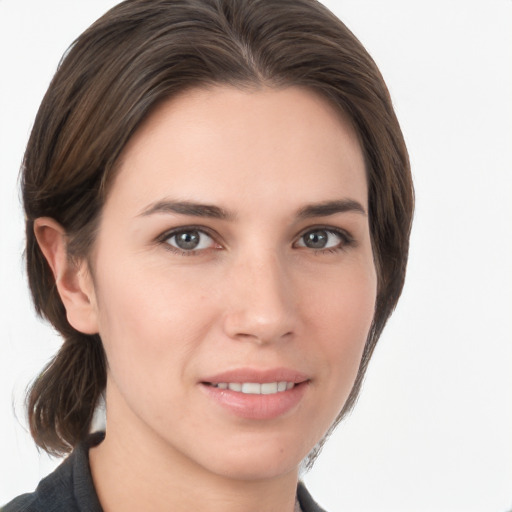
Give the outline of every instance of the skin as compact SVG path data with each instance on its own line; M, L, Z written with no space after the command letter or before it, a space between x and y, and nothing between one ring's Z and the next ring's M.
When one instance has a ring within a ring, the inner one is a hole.
M367 186L362 152L350 123L319 96L301 88L243 90L221 86L208 89L194 89L160 106L139 129L123 152L120 169L107 198L89 268L85 263L71 268L65 256L65 233L53 219L43 218L36 221L37 238L51 265L72 326L84 332L100 332L108 359L106 440L89 452L94 483L105 511L167 510L171 502L174 510L237 511L293 511L299 464L335 420L353 385L374 312L377 282L367 218ZM301 373L307 380L298 404L272 419L246 419L221 406L205 393L203 381L208 376L239 368L269 369L285 367ZM223 219L153 209L161 201L184 201L217 206L230 214ZM192 252L178 249L170 230L192 226L203 231L200 248ZM297 214L309 205L350 200L348 212L310 212L308 218ZM304 234L315 235L327 232L327 248L308 248Z

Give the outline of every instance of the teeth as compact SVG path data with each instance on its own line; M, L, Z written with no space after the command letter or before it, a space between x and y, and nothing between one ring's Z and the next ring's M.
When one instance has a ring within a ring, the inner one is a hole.
M261 384L260 389L261 394L273 394L277 393L278 389L278 384L279 383L276 382L272 383L265 383Z
M255 383L244 383L243 382L241 391L245 394L260 394L261 392L261 384Z
M222 389L226 389L247 394L273 394L290 390L295 386L294 382L279 381L281 382L257 383L220 383L212 384L212 386Z

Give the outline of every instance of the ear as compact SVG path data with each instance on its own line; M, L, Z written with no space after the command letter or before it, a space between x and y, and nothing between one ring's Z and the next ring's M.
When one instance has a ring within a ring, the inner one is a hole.
M66 310L68 322L77 330L86 334L93 334L98 333L97 303L95 294L93 281L86 261L74 262L68 257L67 248L67 235L63 227L53 219L48 217L42 217L35 220L34 225L34 232L39 246L52 270L58 292Z

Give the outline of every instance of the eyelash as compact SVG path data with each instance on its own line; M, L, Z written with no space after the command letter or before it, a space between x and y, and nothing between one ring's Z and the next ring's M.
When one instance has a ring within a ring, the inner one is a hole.
M318 225L309 227L300 234L297 240L301 240L307 233L322 231L337 236L340 241L338 246L326 248L316 249L301 246L300 249L308 249L317 255L338 253L356 245L356 241L352 235L345 230L339 228L335 228L331 226Z
M317 255L338 253L356 245L356 241L351 234L344 230L330 226L324 226L321 225L309 227L301 233L294 244L294 248L307 249ZM213 248L194 250L183 250L170 244L169 240L177 235L194 231L206 235L219 245L215 240L215 235L209 230L202 226L196 226L192 225L173 229L162 234L156 241L164 246L166 250L181 256L196 256ZM340 241L339 245L333 247L316 249L305 246L296 246L297 242L303 238L307 234L316 231L324 231L329 234L337 236ZM218 247L213 250L219 250Z
M173 229L162 234L157 240L157 242L162 244L166 250L181 256L196 256L210 249L190 250L183 250L170 244L168 240L178 235L184 233L189 233L193 231L206 235L212 239L216 243L214 234L204 227L191 225Z

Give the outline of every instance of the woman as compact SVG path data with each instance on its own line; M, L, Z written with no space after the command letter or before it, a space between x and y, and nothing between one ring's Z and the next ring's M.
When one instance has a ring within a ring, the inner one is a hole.
M15 498L4 510L226 510L309 511L320 510L297 479L301 462L310 467L325 438L354 403L375 344L400 295L404 279L413 202L412 184L404 141L383 80L371 58L344 25L320 4L309 0L154 0L129 0L116 6L78 38L63 60L42 103L25 154L22 185L26 215L27 269L36 309L63 334L64 346L32 386L28 401L31 430L36 443L51 454L73 453L34 493ZM92 415L104 393L108 419L105 434L89 436Z

